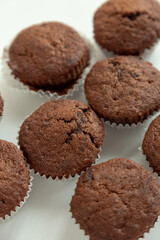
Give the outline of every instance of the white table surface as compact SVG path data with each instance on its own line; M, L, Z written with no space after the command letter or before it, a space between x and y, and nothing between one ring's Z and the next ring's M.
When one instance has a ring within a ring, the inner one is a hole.
M65 181L59 181L47 180L35 175L33 183L33 189L27 202L16 216L8 222L0 224L0 240L85 240L89 239L84 234L74 222L69 212L69 203L74 190L76 179ZM96 9L104 0L13 0L0 0L0 56L2 53L3 49L18 32L25 27L37 23L54 20L64 22L83 32L88 38L92 39L93 35L92 20L93 14ZM10 141L16 144L16 139L18 130L24 118L37 108L44 102L47 101L47 97L41 97L13 89L8 86L0 72L0 90L5 102L4 116L0 124L0 138ZM148 125L148 121L144 126L140 126L134 129L126 130L117 130L108 126L106 129L107 133L102 150L100 163L114 157L126 157L135 161L147 167L146 161L138 148L141 144L143 138L144 128ZM154 66L160 69L160 43L157 43L154 48L144 54L144 58L153 63ZM155 228L151 229L150 234L145 234L145 240L160 240L160 223L157 223ZM83 101L85 101L80 92L76 92L73 97Z

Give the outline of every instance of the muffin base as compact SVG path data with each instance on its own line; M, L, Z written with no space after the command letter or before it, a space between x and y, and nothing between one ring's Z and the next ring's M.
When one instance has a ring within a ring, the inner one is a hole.
M10 213L8 216L6 213L5 218L0 218L0 223L4 223L8 221L15 216L17 212L21 209L26 202L29 197L30 193L32 189L32 187L33 183L32 185L33 178L31 174L31 172L28 165L27 166L28 171L29 169L30 174L30 178L28 188L28 192L27 190L26 195L22 201L20 201L19 205L15 207L15 210L10 212Z
M75 178L77 178L78 180L78 177L85 171L82 171L78 173L76 173L72 175L63 176L61 177L57 176L56 178L52 178L51 176L47 176L44 174L41 175L40 173L36 171L32 168L31 169L30 164L27 163L28 168L30 171L32 175L33 175L33 174L37 176L42 177L45 179L49 179L47 180L51 179L55 181L70 181L74 179ZM101 147L100 150L94 163L87 167L86 170L89 167L94 165L97 164L100 158ZM28 161L25 158L26 162Z
M157 218L155 222L154 222L152 227L148 229L144 234L143 232L143 235L139 238L136 240L145 240L146 238L151 239L152 239L152 232L154 228L155 227L160 224L160 216L158 217ZM77 225L79 230L83 232L84 235L89 237L90 236L86 234L84 230L85 229L82 229L80 225L73 216L71 212L71 210L69 210L71 220L74 225ZM92 240L91 238L88 239Z
M141 145L138 149L142 154L143 156L144 161L146 161L149 171L150 169L159 180L159 184L160 182L160 174L157 173L152 165L149 160L147 156L143 151L142 146L145 135L150 125L154 119L160 115L160 111L158 111L157 113L156 111L154 118L150 117L146 127L145 126L144 131L143 133Z
M143 54L147 54L145 53L152 51L157 47L159 40L159 38L157 38L155 42L149 47L151 48L146 48L142 51L137 54L131 56L136 56L143 57ZM95 42L100 49L105 55L107 57L113 57L111 56L120 55L118 54L117 54L112 51L110 51L105 48L104 48L94 39ZM130 55L125 55L127 56L131 55L129 54Z
M111 123L111 122L107 120L106 122L104 118L101 118L104 124L104 125L109 126L113 128L115 128L119 130L120 129L135 129L137 127L142 126L153 117L160 113L160 109L158 110L153 111L152 115L151 113L146 116L145 117L142 121L137 123L136 125L136 123L132 123L130 126L130 124L126 124L124 125L120 123L118 124L114 122Z

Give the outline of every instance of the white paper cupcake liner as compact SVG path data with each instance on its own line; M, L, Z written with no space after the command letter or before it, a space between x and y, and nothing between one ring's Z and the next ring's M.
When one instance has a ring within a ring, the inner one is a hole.
M114 123L116 122L111 123L110 121L105 121L102 117L102 120L105 126L109 126L113 128L116 128L118 130L134 129L138 127L143 126L148 122L149 122L158 115L160 114L160 110L156 111L154 111L152 115L149 115L145 120L144 118L143 122L138 122L137 124L133 123L131 125L127 124L123 125L120 123L121 124Z
M69 211L70 217L74 225L77 225L79 230L82 232L83 232L84 236L87 236L89 240L90 240L90 236L86 234L84 229L83 228L82 229L80 225L73 216L70 208ZM76 184L77 184L77 183L76 182ZM74 195L74 194L73 193L73 195Z
M141 238L139 238L139 240L152 239L153 238L152 233L153 229L159 225L160 220L160 216L159 216L152 227L149 229L147 229L149 230L145 232Z
M153 171L155 170L150 166L149 160L148 162L147 157L143 152L142 147L139 147L138 149L142 154L142 159L147 166L144 167L151 171L158 180L160 183L160 177L159 177L157 172Z
M91 68L96 61L95 48L95 46L92 41L87 38L82 34L80 32L80 36L83 38L87 45L89 52L89 59L88 64L85 68L80 76L76 81L72 88L68 89L67 93L66 93L63 95L59 95L58 93L47 90L46 91L42 90L35 91L30 89L28 86L23 84L19 79L14 77L10 68L7 63L9 60L9 56L8 52L9 46L4 49L3 55L1 60L2 64L2 74L3 78L7 81L8 85L18 90L26 92L31 92L32 94L42 96L40 97L47 96L49 100L50 98L55 99L65 99L72 96L74 93L74 92L78 91L80 87L82 87L83 84L87 74L88 74Z
M31 170L30 172L29 168L27 164L27 169L29 170L30 174L30 178L28 188L28 192L27 190L26 195L22 201L20 201L19 206L16 206L14 211L12 211L11 210L10 215L8 215L6 214L4 219L2 218L0 218L0 223L4 223L8 221L15 216L17 212L21 209L26 202L29 197L30 193L32 189L32 187L33 183L32 185L33 177L31 175Z

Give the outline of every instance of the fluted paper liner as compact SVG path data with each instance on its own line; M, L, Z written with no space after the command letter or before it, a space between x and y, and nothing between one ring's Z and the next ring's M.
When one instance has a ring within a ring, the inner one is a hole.
M27 190L26 195L22 201L20 201L19 205L15 207L15 210L10 212L9 216L8 214L6 214L4 219L2 218L0 218L0 223L4 223L8 221L15 216L17 212L21 209L26 202L29 197L30 193L32 189L32 185L33 177L31 175L31 170L30 172L29 168L27 164L27 169L29 170L30 174L30 178L28 188L28 192Z
M154 111L153 114L150 115L149 114L147 118L142 121L144 122L138 122L137 124L133 123L131 125L127 124L123 125L120 123L121 124L114 123L116 122L111 123L111 122L106 120L106 122L102 117L102 120L104 124L104 125L109 126L113 128L116 128L118 130L125 129L123 130L130 129L135 129L137 127L142 126L140 127L144 126L144 124L151 120L152 120L153 117L157 116L160 112L160 110L156 110L158 111Z
M41 175L39 172L35 172L35 170L29 166L31 165L27 163L29 169L31 173L36 175L37 176L43 177L45 179L51 179L55 181L69 181L75 179L73 178L78 178L84 171L79 172L81 173L75 173L75 174L71 176L72 175L64 176L61 178L60 178L57 176L56 178L52 178L51 176L48 177L44 174ZM95 162L91 164L91 165L86 168L87 171L88 167L92 166L96 164L100 158L101 147L100 150L98 154L96 160L95 158Z

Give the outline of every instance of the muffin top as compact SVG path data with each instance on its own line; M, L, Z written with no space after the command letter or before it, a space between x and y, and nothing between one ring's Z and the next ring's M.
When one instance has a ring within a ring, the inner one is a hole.
M94 32L96 41L104 48L115 53L123 55L135 55L141 53L146 48L150 48L156 40L160 35L160 5L157 1L153 0L109 0L100 7L96 12L94 16Z
M47 22L49 23L38 24L25 29L19 33L12 43L9 49L9 61L8 63L11 69L14 76L19 78L21 82L36 88L44 88L48 89L54 87L64 87L68 83L72 81L77 79L82 72L88 61L88 52L86 44L84 41L76 31L70 27L64 24L56 22Z
M88 75L85 81L85 90L86 96L92 108L97 112L99 116L111 122L120 123L124 125L141 122L156 110L160 108L160 72L157 70L149 63L140 58L129 56L119 56L117 57L107 58L107 59L96 63L91 70Z
M20 147L24 154L31 168L43 175L44 173L47 177L51 176L53 179L57 176L60 180L64 176L68 179L69 175L73 176L77 173L79 174L94 162L100 149L99 149L103 142L104 136L104 127L101 121L91 108L76 100L53 100L44 104L39 108L29 117L22 124L19 134L19 141Z
M23 202L24 197L25 197L28 190L29 182L30 179L29 172L27 169L23 154L21 152L15 145L9 142L2 140L0 140L0 217L5 219L5 215L10 215L10 212L15 210L15 207L19 205L22 200Z
M150 165L154 170L156 172L160 175L160 115L155 119L153 120L148 129L146 133L144 138L142 147L143 149L144 154L146 154L148 160Z
M113 159L103 163L88 168L86 172L81 175L78 181L74 196L72 197L71 208L72 215L80 225L81 229L84 229L86 234L89 235L91 240L122 240L126 239L131 240L135 240L142 236L144 232L148 231L150 227L152 227L160 212L160 186L157 180L151 172L140 165L130 160L121 158L123 159Z

